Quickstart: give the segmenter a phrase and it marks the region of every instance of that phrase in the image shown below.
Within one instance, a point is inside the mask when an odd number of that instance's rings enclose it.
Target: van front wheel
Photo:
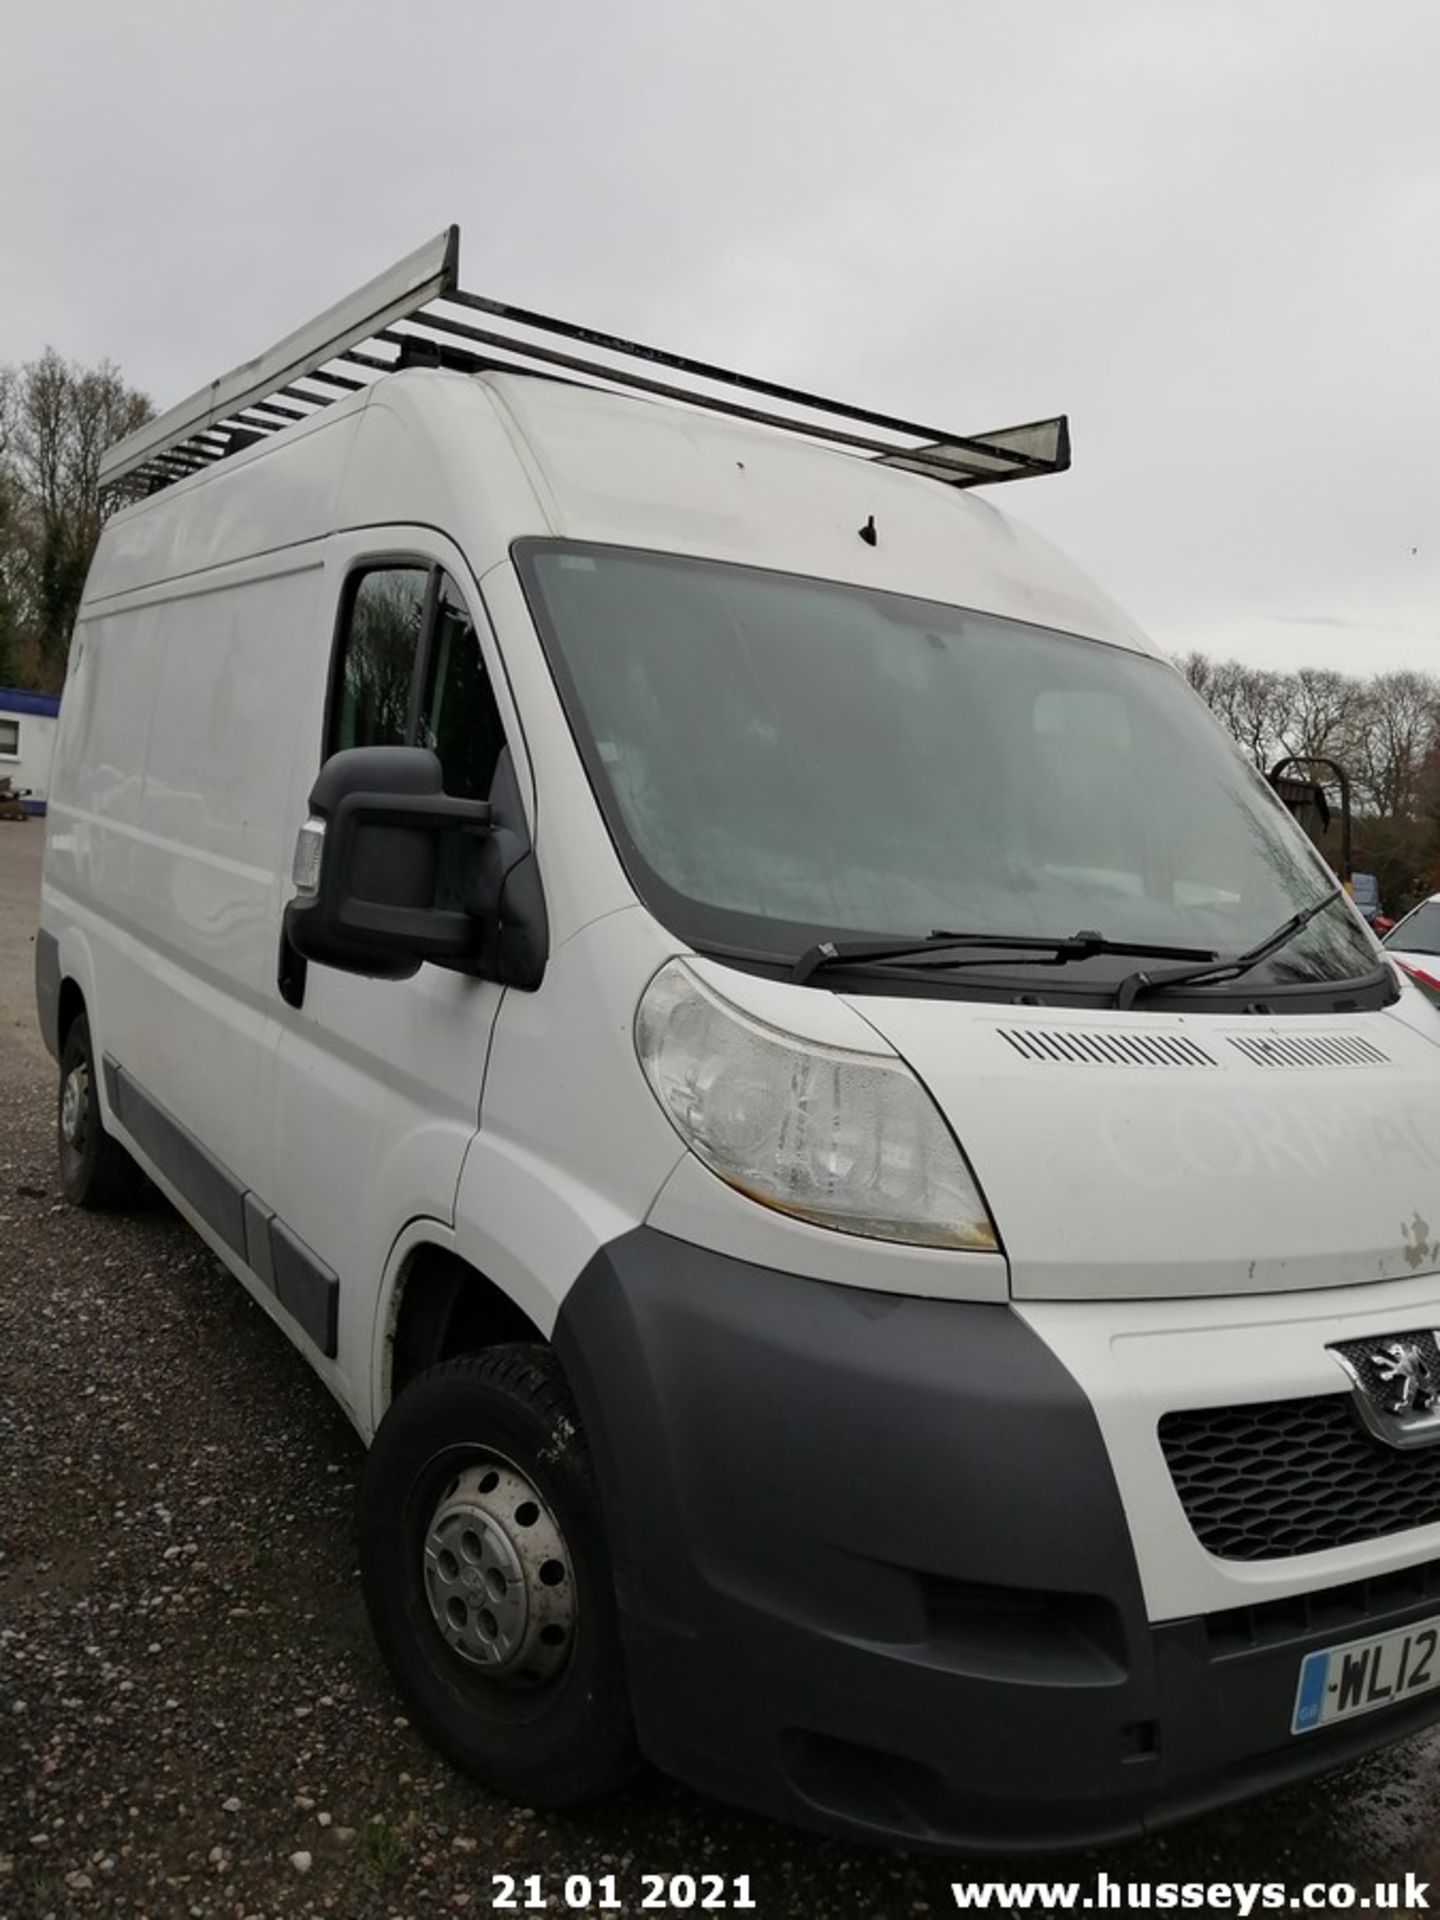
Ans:
[[[111,1211],[136,1203],[143,1189],[143,1178],[133,1159],[104,1129],[96,1083],[96,1066],[86,1015],[80,1014],[70,1023],[61,1051],[57,1112],[57,1139],[62,1191],[69,1203],[87,1210]]]
[[[381,1651],[418,1729],[450,1760],[494,1790],[527,1805],[559,1808],[587,1802],[621,1786],[637,1764],[613,1588],[591,1462],[576,1410],[558,1365],[543,1346],[514,1344],[460,1357],[428,1371],[403,1391],[382,1422],[367,1459],[360,1493],[360,1563],[366,1603]]]

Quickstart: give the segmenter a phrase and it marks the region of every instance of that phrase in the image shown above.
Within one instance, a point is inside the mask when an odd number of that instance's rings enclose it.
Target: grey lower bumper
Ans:
[[[1090,1404],[1050,1350],[1009,1309],[873,1294],[773,1273],[641,1229],[594,1260],[565,1302],[555,1337],[593,1441],[616,1567],[631,1685],[643,1746],[661,1767],[719,1795],[845,1836],[967,1851],[1071,1848],[1113,1839],[1332,1765],[1440,1715],[1440,1699],[1293,1740],[1288,1723],[1301,1656],[1310,1648],[1440,1609],[1440,1598],[1414,1590],[1354,1599],[1344,1630],[1294,1607],[1277,1617],[1149,1627],[1120,1500]]]

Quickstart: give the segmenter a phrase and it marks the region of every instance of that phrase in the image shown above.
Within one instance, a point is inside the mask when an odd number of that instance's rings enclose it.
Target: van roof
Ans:
[[[838,580],[978,608],[1143,651],[1154,649],[1122,611],[1044,541],[973,494],[976,483],[1062,469],[1070,457],[1064,419],[1004,434],[958,438],[796,393],[777,416],[784,390],[527,313],[530,333],[551,326],[605,357],[589,378],[542,355],[470,353],[471,322],[436,316],[435,289],[492,317],[498,307],[454,288],[452,244],[413,257],[300,332],[152,423],[106,454],[101,481],[141,497],[113,523],[86,588],[87,609],[113,596],[354,525],[433,524],[454,534],[478,574],[505,558],[514,539],[537,534],[674,552]],[[424,336],[396,329],[400,312],[423,315]],[[615,372],[624,350],[648,370]],[[245,395],[258,386],[272,397],[253,405]],[[389,355],[355,344],[357,331]],[[677,394],[676,372],[697,389]]]
[[[976,494],[742,421],[532,375],[414,369],[399,373],[130,507],[109,521],[86,587],[84,618],[114,597],[281,549],[294,551],[343,527],[429,525],[450,534],[477,577],[506,560],[515,540],[537,535],[674,553],[832,580],[974,608],[1143,651],[1154,650],[1124,613],[1042,538]]]

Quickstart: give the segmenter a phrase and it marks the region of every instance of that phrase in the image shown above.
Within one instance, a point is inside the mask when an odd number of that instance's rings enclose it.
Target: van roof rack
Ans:
[[[453,225],[312,321],[110,447],[100,461],[99,484],[121,503],[144,497],[286,428],[396,370],[423,364],[467,371],[528,371],[612,390],[634,391],[727,415],[863,453],[880,462],[964,488],[1066,470],[1071,462],[1068,423],[1064,416],[980,435],[956,435],[667,352],[462,290],[458,284],[459,227]]]

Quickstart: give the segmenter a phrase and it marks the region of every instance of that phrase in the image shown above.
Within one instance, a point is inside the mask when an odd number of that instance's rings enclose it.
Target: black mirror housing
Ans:
[[[425,960],[460,966],[478,954],[482,927],[474,914],[435,905],[442,838],[448,834],[485,837],[491,825],[487,803],[446,796],[439,759],[428,750],[406,746],[344,749],[325,762],[310,792],[310,817],[297,848],[297,893],[285,910],[285,943],[305,960],[372,977],[401,979],[411,976]]]

